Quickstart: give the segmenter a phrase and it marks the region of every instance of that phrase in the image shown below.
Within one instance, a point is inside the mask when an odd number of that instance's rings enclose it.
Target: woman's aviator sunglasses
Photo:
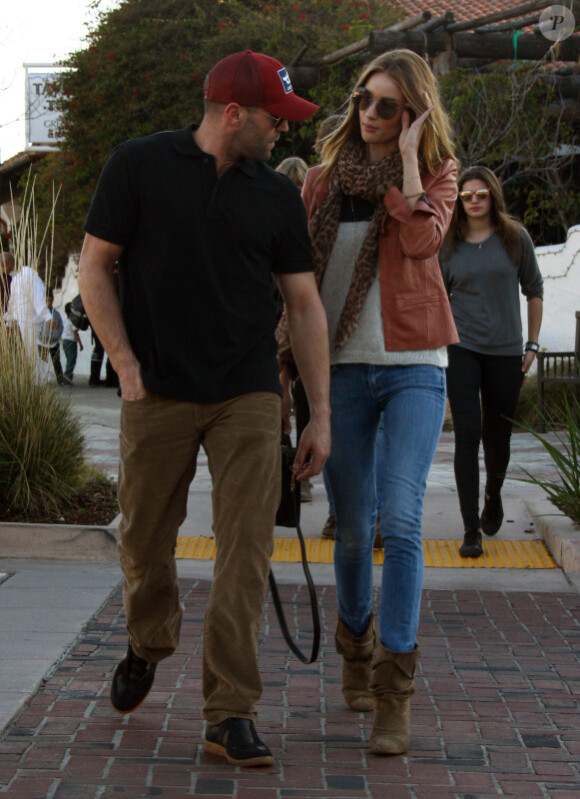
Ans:
[[[383,97],[376,101],[375,109],[377,113],[382,119],[387,120],[393,119],[399,111],[406,107],[398,104],[394,99]],[[364,111],[368,109],[373,102],[373,98],[370,92],[364,87],[357,87],[352,94],[352,99],[358,110]]]
[[[490,189],[480,189],[476,191],[460,191],[459,196],[463,201],[467,202],[471,202],[474,197],[477,199],[482,200],[486,199],[490,194]]]

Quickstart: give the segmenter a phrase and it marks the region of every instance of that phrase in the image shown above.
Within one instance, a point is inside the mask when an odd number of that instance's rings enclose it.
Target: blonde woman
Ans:
[[[293,156],[282,160],[276,169],[276,171],[284,174],[292,180],[299,189],[303,189],[302,188],[308,167],[305,161],[299,157]]]
[[[348,101],[348,112],[339,127],[323,140],[321,165],[308,171],[303,192],[308,215],[318,283],[330,326],[332,451],[326,468],[336,512],[335,563],[339,617],[336,639],[337,651],[343,655],[343,695],[355,711],[375,710],[369,747],[377,754],[400,754],[408,749],[410,737],[410,704],[419,652],[417,637],[423,573],[421,530],[424,489],[442,426],[446,394],[447,345],[458,340],[437,258],[455,206],[457,174],[447,119],[439,100],[436,83],[426,61],[409,50],[395,50],[378,57],[362,72]],[[385,551],[379,615],[379,640],[376,644],[372,610],[373,515],[375,508],[375,445],[383,413],[385,458],[380,526]],[[279,335],[282,384],[286,388],[291,377],[291,352],[282,319]]]

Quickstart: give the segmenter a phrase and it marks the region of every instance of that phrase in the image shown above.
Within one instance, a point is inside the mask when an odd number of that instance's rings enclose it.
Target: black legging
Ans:
[[[454,468],[461,513],[466,530],[479,528],[479,443],[483,443],[484,459],[487,476],[485,490],[488,495],[495,495],[501,490],[510,458],[511,421],[515,415],[522,379],[522,356],[495,356],[481,354],[453,344],[449,349],[449,366],[447,370],[447,387],[454,428],[455,440]]]

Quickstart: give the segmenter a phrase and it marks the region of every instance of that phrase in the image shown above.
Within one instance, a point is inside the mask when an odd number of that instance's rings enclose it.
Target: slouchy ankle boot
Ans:
[[[379,645],[373,666],[371,689],[375,699],[375,713],[373,726],[370,737],[370,748],[375,754],[394,755],[407,751],[410,740],[410,699],[414,692],[414,677],[420,649],[416,645],[414,651],[407,653],[393,653]]]
[[[339,619],[335,637],[336,650],[343,658],[342,691],[347,704],[353,709],[359,711],[368,711],[374,709],[374,699],[370,690],[370,683],[372,671],[372,662],[375,646],[375,634],[373,626],[373,618],[372,613],[366,629],[361,636],[355,636],[349,631],[340,618]]]

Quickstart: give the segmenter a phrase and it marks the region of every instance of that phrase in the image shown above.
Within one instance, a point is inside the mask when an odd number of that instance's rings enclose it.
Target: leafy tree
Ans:
[[[574,175],[574,147],[579,139],[573,125],[562,121],[562,105],[556,94],[553,83],[541,64],[509,66],[498,65],[485,73],[458,68],[441,79],[441,92],[453,122],[457,151],[463,167],[480,164],[490,167],[502,182],[509,210],[519,216],[528,228],[536,244],[543,244],[564,239],[569,227],[580,220],[580,195]]]
[[[192,120],[200,120],[203,112],[203,81],[211,66],[229,53],[247,49],[269,53],[288,65],[306,44],[308,60],[328,53],[366,36],[372,29],[384,27],[398,19],[388,0],[308,0],[264,2],[257,0],[126,0],[118,8],[100,15],[95,29],[87,35],[87,47],[73,54],[67,64],[69,68],[52,88],[62,113],[61,151],[46,157],[39,168],[38,192],[51,196],[53,181],[62,185],[56,229],[55,249],[63,257],[55,258],[54,271],[62,268],[67,250],[78,248],[83,236],[81,228],[101,169],[111,150],[120,142],[160,130],[178,128]],[[350,62],[322,70],[319,84],[309,92],[299,91],[324,107],[309,124],[291,125],[291,132],[282,137],[275,151],[276,162],[293,153],[310,160],[318,121],[343,101],[358,64]]]
[[[209,68],[227,54],[247,48],[272,54],[289,66],[306,46],[301,65],[365,37],[371,30],[383,28],[396,21],[393,0],[224,0],[125,0],[118,8],[99,15],[95,28],[87,35],[87,46],[72,55],[54,88],[62,113],[62,151],[47,156],[40,164],[36,188],[42,222],[42,208],[51,208],[53,184],[62,185],[55,231],[53,275],[57,280],[71,250],[78,249],[82,240],[82,226],[100,171],[111,150],[121,141],[165,129],[172,129],[201,118],[203,111],[203,82]],[[442,95],[455,127],[458,153],[464,166],[482,162],[493,169],[503,182],[510,210],[522,218],[537,244],[561,240],[567,227],[580,219],[580,195],[573,185],[573,157],[561,145],[575,145],[575,130],[552,112],[557,99],[538,66],[499,67],[484,73],[457,69],[440,79]],[[319,69],[316,86],[299,92],[320,105],[322,111],[306,122],[291,126],[291,131],[280,139],[274,152],[274,165],[288,155],[299,155],[312,164],[316,159],[313,145],[319,121],[342,106],[366,53]]]

